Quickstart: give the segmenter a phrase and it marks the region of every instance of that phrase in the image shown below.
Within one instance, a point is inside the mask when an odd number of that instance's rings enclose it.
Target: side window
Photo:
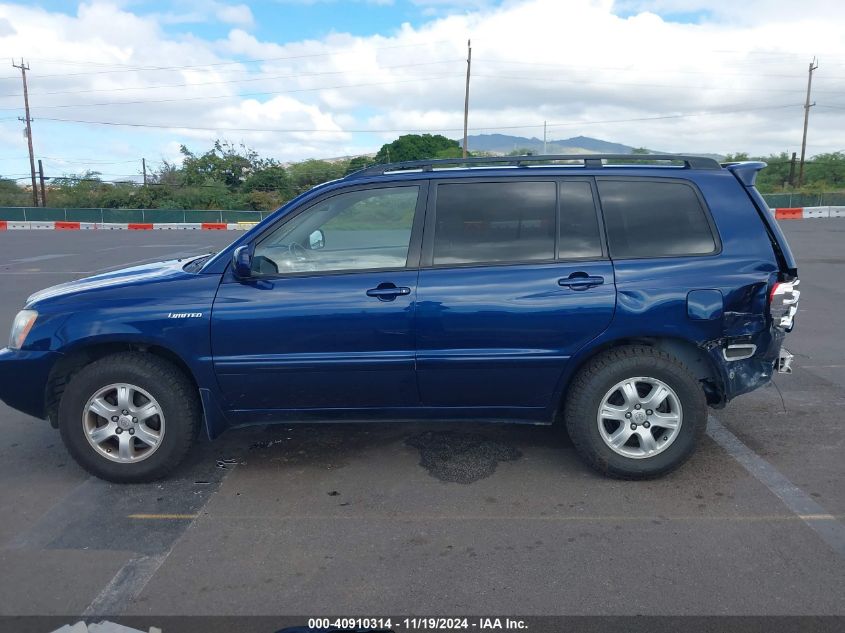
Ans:
[[[611,257],[620,258],[639,258],[669,256],[702,255],[712,253],[716,250],[716,243],[704,210],[693,188],[677,182],[637,181],[620,181],[598,180],[598,186],[606,227]]]
[[[337,271],[405,267],[407,258],[413,221],[419,192],[417,185],[363,190],[338,194],[316,204],[282,225],[257,245],[253,257],[253,269],[257,275],[317,271]]]
[[[558,258],[563,259],[588,258],[592,257],[597,258],[602,257],[601,240],[591,183],[584,181],[564,181],[561,185],[560,205],[561,211],[560,232],[558,242]]]
[[[473,263],[515,262],[533,260],[549,260],[554,258],[556,202],[556,184],[552,182],[523,181],[513,182],[450,184],[438,185],[437,190],[433,261],[434,265]]]

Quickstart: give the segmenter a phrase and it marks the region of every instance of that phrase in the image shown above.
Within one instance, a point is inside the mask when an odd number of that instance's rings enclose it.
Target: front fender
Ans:
[[[71,312],[61,323],[52,338],[54,344],[53,351],[69,356],[87,348],[111,344],[123,344],[141,347],[148,346],[160,347],[178,357],[190,371],[199,388],[217,389],[211,359],[210,338],[211,304],[217,279],[202,277],[196,279],[191,292],[167,295],[172,298],[138,301],[124,294],[97,302],[96,307]]]
[[[218,388],[211,360],[210,335],[211,310],[219,279],[216,275],[177,274],[151,283],[136,283],[87,291],[79,294],[67,294],[35,303],[33,307],[40,312],[32,334],[37,334],[30,343],[39,351],[50,352],[72,363],[79,354],[107,346],[123,346],[141,348],[159,348],[165,356],[175,357],[187,369],[198,388],[216,392]]]

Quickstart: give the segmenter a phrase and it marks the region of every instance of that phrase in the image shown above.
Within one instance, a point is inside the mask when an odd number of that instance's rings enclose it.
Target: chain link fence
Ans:
[[[11,221],[65,221],[99,223],[193,223],[212,222],[217,223],[258,222],[272,212],[266,211],[153,209],[68,208],[10,207],[0,207],[0,220]]]
[[[770,208],[786,208],[807,207],[830,206],[845,206],[845,192],[830,192],[826,193],[811,194],[803,193],[790,193],[762,194]]]

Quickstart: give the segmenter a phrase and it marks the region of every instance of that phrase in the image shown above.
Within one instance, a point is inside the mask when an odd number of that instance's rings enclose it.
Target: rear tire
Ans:
[[[58,420],[61,436],[69,452],[81,467],[99,478],[118,483],[149,482],[165,476],[181,462],[191,446],[201,418],[201,408],[195,387],[182,371],[171,363],[152,354],[137,352],[124,352],[105,357],[85,367],[73,376],[64,391],[58,410]]]
[[[680,360],[661,350],[646,346],[623,346],[600,354],[579,371],[570,385],[564,410],[565,424],[576,449],[586,462],[603,474],[622,479],[641,479],[659,477],[677,468],[691,455],[706,428],[707,406],[704,392],[694,375]]]

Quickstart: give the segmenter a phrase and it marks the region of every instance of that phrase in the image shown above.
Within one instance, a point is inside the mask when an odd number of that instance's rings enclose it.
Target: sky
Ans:
[[[845,150],[845,3],[833,0],[454,0],[266,0],[247,2],[221,0],[31,0],[25,3],[0,3],[0,57],[10,60],[0,79],[0,176],[27,179],[29,168],[23,116],[22,78],[10,59],[27,61],[35,156],[43,161],[47,178],[98,170],[105,180],[137,179],[143,157],[152,170],[163,161],[180,161],[180,145],[204,153],[219,137],[284,162],[370,153],[403,133],[437,132],[458,140],[462,135],[467,39],[473,40],[469,134],[499,133],[542,138],[545,120],[550,141],[581,135],[662,151],[759,154],[800,151],[808,64],[816,57],[807,155]]]

